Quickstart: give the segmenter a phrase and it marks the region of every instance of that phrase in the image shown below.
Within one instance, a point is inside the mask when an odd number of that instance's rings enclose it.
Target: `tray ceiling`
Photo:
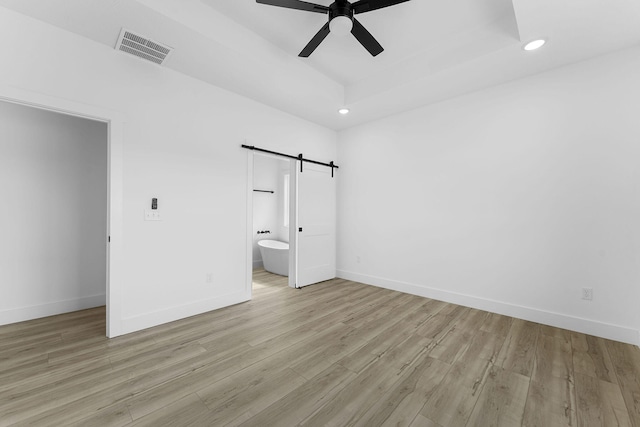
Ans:
[[[0,0],[0,5],[88,38],[113,48],[123,27],[172,47],[174,51],[163,66],[224,88],[333,129],[340,129],[600,55],[640,43],[640,2],[633,0],[602,1],[598,0],[459,0],[439,1],[414,0],[357,16],[386,50],[374,59],[352,36],[341,37],[330,35],[308,59],[298,58],[298,53],[326,21],[324,15],[257,4],[254,0],[105,0],[99,1],[73,0]],[[539,51],[526,52],[521,49],[523,42],[540,37],[549,38],[549,44]],[[352,113],[343,117],[336,112],[342,106],[350,107]],[[331,0],[316,0],[318,4],[329,5]]]

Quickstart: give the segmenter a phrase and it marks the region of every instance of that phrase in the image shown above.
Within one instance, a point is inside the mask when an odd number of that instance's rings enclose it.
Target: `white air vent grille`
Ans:
[[[158,64],[162,64],[172,52],[172,48],[153,41],[145,37],[123,28],[121,32],[116,45],[116,49],[133,55],[138,57]]]

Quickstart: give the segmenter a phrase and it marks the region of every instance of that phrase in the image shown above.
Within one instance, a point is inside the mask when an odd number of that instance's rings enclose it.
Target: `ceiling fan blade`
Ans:
[[[304,48],[299,55],[301,57],[309,57],[310,55],[320,44],[327,36],[330,32],[329,23],[327,22]]]
[[[306,11],[322,13],[327,13],[329,10],[329,8],[325,6],[307,2],[296,0],[256,0],[257,3],[275,6]]]
[[[384,51],[383,47],[379,44],[375,38],[371,35],[361,23],[354,18],[353,21],[353,27],[351,32],[355,37],[369,52],[374,57]]]
[[[355,13],[363,13],[387,7],[391,6],[408,1],[410,0],[361,0],[352,4],[352,8]]]

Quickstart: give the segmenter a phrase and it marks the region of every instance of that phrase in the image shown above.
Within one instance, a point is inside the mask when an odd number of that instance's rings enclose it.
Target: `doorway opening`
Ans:
[[[29,272],[24,279],[39,286],[9,300],[3,297],[0,309],[0,325],[14,323],[102,305],[101,313],[106,314],[105,326],[107,338],[122,335],[120,298],[122,243],[122,117],[113,111],[20,89],[0,85],[0,103],[5,108],[20,109],[19,117],[26,119],[28,115],[47,117],[50,122],[76,122],[83,124],[79,130],[63,126],[60,138],[66,145],[56,147],[44,145],[46,156],[35,142],[21,146],[14,146],[12,156],[4,155],[3,175],[14,174],[10,183],[16,204],[6,203],[1,215],[13,216],[20,206],[28,206],[19,226],[29,234],[30,243],[23,241],[24,236],[13,236],[10,240],[5,238],[5,246],[20,246],[21,252],[10,264],[0,265],[0,294],[14,295],[17,288],[15,281],[7,283],[7,275],[15,276],[23,264],[28,264]],[[102,142],[99,147],[82,146],[82,153],[75,151],[69,140],[80,138],[91,128],[100,129]],[[42,132],[39,126],[26,126],[29,139]],[[93,148],[101,153],[101,165],[87,159],[95,158],[89,153]],[[83,254],[83,242],[99,250]],[[79,284],[93,276],[91,288],[85,289]],[[57,169],[57,181],[53,180],[55,161],[65,166]],[[50,262],[39,266],[32,263],[33,258]],[[54,283],[68,282],[62,292]],[[39,193],[17,192],[21,189],[34,189]],[[40,162],[27,162],[28,156],[35,156]],[[42,240],[39,245],[33,244],[39,235]],[[47,154],[54,162],[44,163]],[[92,223],[100,223],[99,227],[91,227]],[[9,132],[8,127],[3,127],[3,132]],[[8,292],[4,285],[12,287]],[[100,272],[92,275],[91,270]]]
[[[295,262],[293,237],[296,237],[293,231],[295,212],[291,210],[295,205],[295,195],[291,177],[291,171],[295,166],[295,161],[267,154],[254,154],[252,163],[251,194],[252,200],[251,219],[251,258],[252,292],[255,288],[268,287],[283,287],[295,285]]]
[[[67,115],[12,103],[0,102],[2,153],[0,157],[0,190],[6,207],[0,210],[0,222],[11,225],[4,233],[5,244],[0,245],[0,258],[5,263],[0,310],[3,314],[3,323],[13,323],[98,307],[106,306],[108,203],[107,191],[108,139],[108,127],[106,123]],[[101,310],[105,324],[107,315]]]
[[[336,278],[336,191],[335,166],[332,162],[327,164],[291,156],[247,146],[242,146],[253,150],[248,153],[247,250],[247,286],[250,299],[254,280],[254,272],[266,272],[260,276],[276,281],[273,274],[280,276],[278,283],[287,283],[290,288],[298,288]],[[287,275],[288,270],[288,277],[286,281],[281,278]]]

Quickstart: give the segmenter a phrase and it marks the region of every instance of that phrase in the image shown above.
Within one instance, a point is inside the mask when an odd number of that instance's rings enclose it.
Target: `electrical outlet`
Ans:
[[[144,214],[144,220],[147,221],[162,221],[161,215],[159,210],[145,209]]]
[[[211,273],[207,273],[206,276],[206,283],[213,283],[213,274]]]
[[[356,256],[356,261],[359,265],[361,262],[361,258],[360,256]]]
[[[592,301],[593,299],[593,288],[583,288],[582,291],[582,298],[583,300]]]

